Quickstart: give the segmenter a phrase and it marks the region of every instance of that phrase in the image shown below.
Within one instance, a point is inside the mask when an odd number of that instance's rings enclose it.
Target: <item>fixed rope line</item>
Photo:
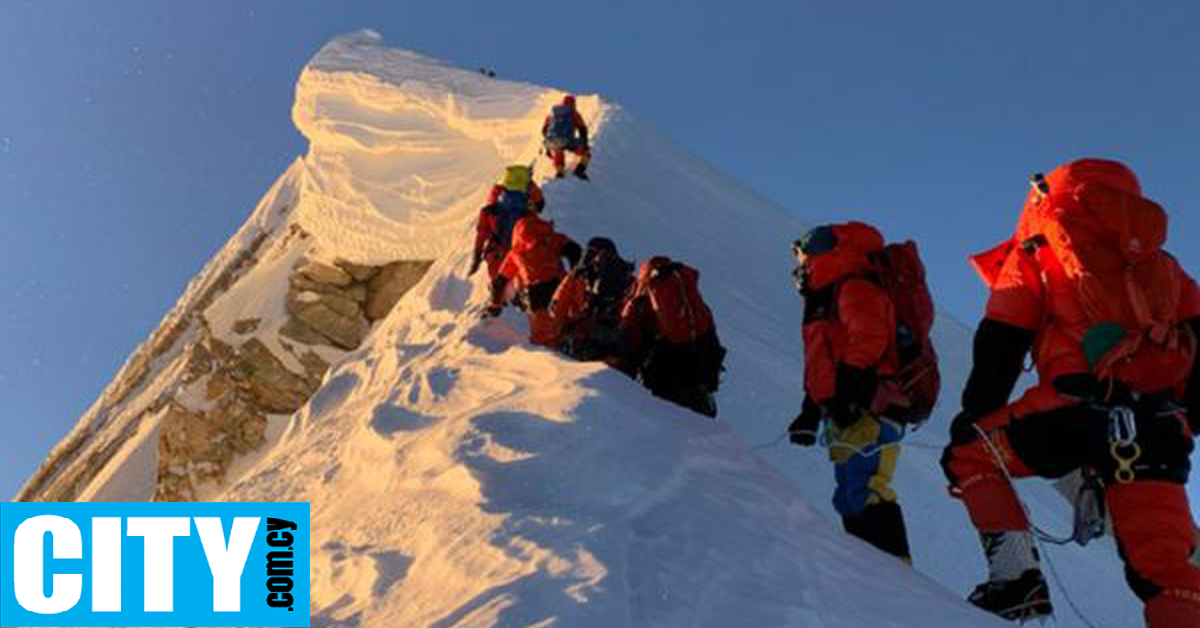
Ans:
[[[854,453],[864,457],[872,457],[887,449],[905,447],[935,451],[942,451],[947,445],[921,442],[899,442],[875,445],[868,447],[859,446],[845,441],[833,439],[822,439],[820,430],[800,430],[792,432],[785,432],[774,440],[756,445],[750,448],[751,451],[759,451],[773,448],[780,444],[792,434],[809,435],[814,437],[824,447],[830,449],[847,449]]]
[[[987,433],[978,425],[973,425],[974,429],[982,439],[1008,483],[1030,526],[1035,531],[1034,538],[1049,569],[1052,580],[1072,611],[1082,623],[1090,628],[1099,628],[1082,611],[1073,599],[1065,587],[1049,554],[1045,542],[1055,538],[1046,534],[1033,522],[1030,510],[1027,504],[1017,491],[1015,485],[1014,480],[997,447]],[[1061,546],[1065,543],[1054,543]],[[1044,540],[1043,535],[1050,538]]]
[[[1089,628],[1099,628],[1083,612],[1065,587],[1046,545],[1065,546],[1074,540],[1073,536],[1061,537],[1049,533],[1034,523],[1028,505],[1016,491],[1014,480],[994,442],[980,427],[974,426],[1014,493],[1043,555],[1052,579],[1059,592],[1078,619]],[[786,432],[775,439],[752,447],[750,451],[761,451],[776,447],[789,437],[792,433],[812,436],[824,447],[830,449],[847,449],[863,457],[872,457],[889,448],[898,448],[902,446],[937,451],[944,450],[947,445],[921,442],[899,442],[862,447],[844,441],[832,439],[823,439],[820,430],[801,430],[793,432]]]

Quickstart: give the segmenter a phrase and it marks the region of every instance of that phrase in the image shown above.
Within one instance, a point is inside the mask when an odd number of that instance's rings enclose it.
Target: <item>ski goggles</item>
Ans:
[[[827,253],[832,251],[837,247],[838,241],[835,231],[829,226],[821,226],[811,230],[801,238],[796,240],[792,244],[792,252],[798,263],[803,265],[808,258]]]
[[[1032,174],[1029,178],[1029,182],[1036,195],[1041,199],[1047,197],[1050,193],[1050,186],[1044,174],[1040,172]]]

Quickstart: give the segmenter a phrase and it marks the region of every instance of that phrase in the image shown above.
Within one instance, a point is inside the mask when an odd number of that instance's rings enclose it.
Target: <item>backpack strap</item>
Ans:
[[[842,288],[848,281],[859,280],[866,281],[882,289],[882,278],[877,266],[872,265],[872,269],[848,275],[820,290],[805,296],[804,323],[828,320],[838,321],[840,317],[839,301]]]
[[[1078,343],[1088,359],[1093,375],[1102,381],[1117,382],[1119,368],[1149,345],[1172,352],[1182,350],[1195,351],[1196,339],[1189,328],[1178,321],[1157,319],[1145,288],[1137,275],[1138,264],[1127,264],[1116,279],[1121,282],[1125,299],[1133,316],[1133,330],[1107,323],[1087,306],[1097,298],[1086,285],[1095,278],[1085,272],[1078,280],[1069,280],[1063,263],[1045,235],[1037,234],[1022,242],[1019,251],[1038,271],[1045,293],[1074,294],[1093,328],[1085,330],[1060,329]],[[1182,289],[1179,277],[1174,273],[1159,275],[1169,280],[1169,285],[1162,287],[1177,295]],[[1087,348],[1094,336],[1104,346],[1102,354],[1097,357],[1087,355]],[[1054,299],[1045,299],[1045,325],[1053,324],[1055,316],[1053,309]],[[1114,336],[1108,342],[1102,339],[1110,327],[1116,327]],[[1146,258],[1142,263],[1157,263]]]

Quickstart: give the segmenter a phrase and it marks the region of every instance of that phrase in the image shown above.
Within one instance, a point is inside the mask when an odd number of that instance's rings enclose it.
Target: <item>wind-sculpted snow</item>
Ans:
[[[530,163],[538,156],[542,116],[561,95],[533,85],[495,80],[474,72],[457,69],[410,52],[384,48],[373,33],[365,32],[335,40],[321,51],[299,77],[293,121],[310,142],[306,163],[305,202],[298,221],[336,250],[350,250],[365,262],[405,258],[431,258],[448,252],[465,238],[464,227],[478,209],[480,186],[510,163]],[[599,99],[587,96],[579,100],[580,111],[590,119],[598,115]]]
[[[789,244],[806,225],[597,96],[580,97],[581,111],[594,128],[593,182],[545,180],[547,215],[577,240],[609,235],[627,258],[666,253],[697,267],[729,354],[716,423],[652,397],[634,382],[601,365],[574,362],[527,343],[524,319],[514,311],[487,323],[478,318],[486,293],[483,277],[467,277],[476,211],[504,166],[538,159],[542,116],[562,92],[484,77],[412,53],[385,48],[373,32],[337,38],[300,75],[293,117],[311,147],[286,178],[291,209],[274,229],[297,227],[312,236],[309,247],[321,256],[375,265],[397,259],[437,260],[421,281],[372,332],[363,346],[339,359],[303,410],[284,418],[271,446],[241,465],[218,499],[308,501],[313,505],[313,626],[514,627],[784,627],[811,628],[1004,626],[961,602],[962,595],[984,572],[976,541],[961,508],[946,496],[937,452],[969,355],[969,330],[947,317],[938,322],[938,342],[946,365],[947,401],[904,456],[898,483],[914,546],[916,571],[842,534],[828,501],[834,481],[822,450],[800,450],[778,440],[801,401],[800,301],[791,286]],[[1072,568],[1061,570],[1095,619],[1132,626],[1139,611],[1122,586],[1111,548],[1072,555]],[[251,272],[222,321],[268,287],[273,264]],[[1037,492],[1034,511],[1062,529],[1069,523],[1058,500]],[[148,435],[127,443],[130,473],[110,475],[128,483]],[[96,496],[120,492],[102,482]],[[1077,625],[1063,612],[1059,626]]]

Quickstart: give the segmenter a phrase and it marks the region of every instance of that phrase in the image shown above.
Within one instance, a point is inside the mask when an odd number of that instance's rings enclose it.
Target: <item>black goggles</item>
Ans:
[[[793,255],[799,263],[803,264],[808,258],[830,252],[836,248],[838,243],[836,234],[831,227],[825,226],[813,229],[803,237],[794,241],[791,246]]]
[[[1043,173],[1038,172],[1029,177],[1029,181],[1032,188],[1039,198],[1044,198],[1050,194],[1050,187]]]

